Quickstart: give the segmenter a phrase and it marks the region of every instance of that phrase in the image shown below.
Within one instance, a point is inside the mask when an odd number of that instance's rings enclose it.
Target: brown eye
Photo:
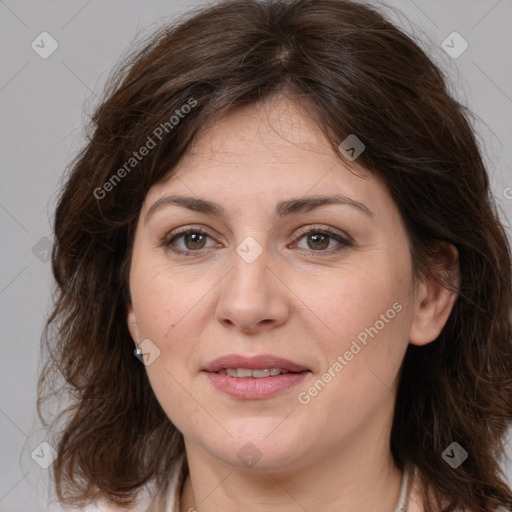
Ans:
[[[353,244],[348,237],[346,238],[328,228],[311,228],[301,231],[298,241],[299,240],[306,238],[307,248],[302,248],[311,254],[316,253],[325,253],[330,254]],[[329,247],[332,241],[336,242],[334,246]]]
[[[201,252],[202,249],[207,248],[206,241],[210,236],[205,231],[198,229],[186,229],[172,234],[168,236],[162,241],[162,245],[177,253],[187,255],[197,252]],[[181,241],[181,248],[177,243]]]
[[[313,234],[307,235],[308,245],[311,249],[318,250],[324,249],[328,248],[329,244],[330,237],[324,234]]]
[[[205,235],[198,233],[193,232],[183,235],[184,243],[187,249],[191,249],[191,250],[203,248],[206,239]]]

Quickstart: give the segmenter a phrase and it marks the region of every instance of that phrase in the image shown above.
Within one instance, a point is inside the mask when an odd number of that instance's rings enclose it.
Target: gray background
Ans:
[[[52,237],[50,223],[60,179],[66,166],[83,142],[84,124],[97,102],[109,72],[138,36],[146,35],[175,14],[206,2],[150,0],[146,1],[53,0],[44,2],[33,0],[0,0],[0,32],[1,44],[0,93],[1,117],[0,152],[2,159],[0,197],[1,260],[0,277],[1,342],[0,351],[0,512],[60,510],[56,503],[48,503],[48,470],[42,469],[30,455],[47,437],[35,415],[36,380],[39,369],[39,340],[45,317],[50,309],[51,274],[47,254]],[[455,96],[470,107],[477,117],[475,126],[482,142],[496,198],[509,232],[512,213],[512,174],[512,153],[507,141],[512,130],[512,0],[392,0],[382,7],[398,24],[421,39],[430,54],[448,75]],[[43,60],[30,45],[44,31],[50,33],[60,46],[49,58]],[[470,44],[466,51],[454,60],[443,50],[442,43],[455,30]],[[512,468],[509,461],[505,466],[512,482]],[[391,13],[390,7],[399,9],[400,13]],[[511,442],[507,451],[512,454]]]

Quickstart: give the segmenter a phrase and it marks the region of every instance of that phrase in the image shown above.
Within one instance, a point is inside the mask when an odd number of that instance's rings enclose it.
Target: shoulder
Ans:
[[[419,476],[419,471],[417,467],[412,468],[412,474],[410,491],[406,511],[409,512],[424,512],[421,482]],[[509,510],[503,507],[499,507],[499,508],[491,512],[510,512]],[[456,508],[453,512],[470,512],[466,509]]]
[[[130,507],[119,505],[103,500],[91,503],[86,506],[79,509],[73,508],[65,508],[63,512],[146,512],[151,502],[151,497],[146,489],[140,491],[139,495],[135,504]]]
[[[93,503],[79,509],[73,508],[62,508],[63,512],[147,512],[151,504],[157,489],[151,483],[141,489],[138,496],[135,504],[130,508],[105,501],[101,501]],[[174,512],[179,509],[179,491],[180,479],[184,462],[184,456],[174,464],[169,476],[170,480],[167,496],[167,507],[165,512]]]

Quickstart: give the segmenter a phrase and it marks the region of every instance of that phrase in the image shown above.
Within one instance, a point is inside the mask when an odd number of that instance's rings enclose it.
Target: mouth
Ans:
[[[310,369],[301,364],[278,357],[269,355],[264,355],[249,357],[234,355],[227,355],[219,358],[205,366],[202,370],[216,390],[235,398],[246,400],[263,399],[295,386],[311,373]]]

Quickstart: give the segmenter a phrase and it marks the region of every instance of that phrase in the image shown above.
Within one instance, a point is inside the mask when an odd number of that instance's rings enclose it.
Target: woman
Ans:
[[[118,70],[94,118],[91,139],[73,164],[56,208],[53,270],[59,293],[44,336],[50,356],[39,381],[41,406],[61,372],[72,400],[56,443],[58,456],[52,469],[59,498],[66,505],[92,504],[90,510],[127,509],[138,499],[137,509],[174,511],[269,510],[479,511],[512,510],[512,492],[503,479],[499,463],[505,431],[512,418],[511,265],[509,245],[492,201],[487,174],[464,108],[449,96],[441,73],[415,42],[369,7],[343,0],[300,0],[277,2],[234,0],[198,10],[159,32]]]

